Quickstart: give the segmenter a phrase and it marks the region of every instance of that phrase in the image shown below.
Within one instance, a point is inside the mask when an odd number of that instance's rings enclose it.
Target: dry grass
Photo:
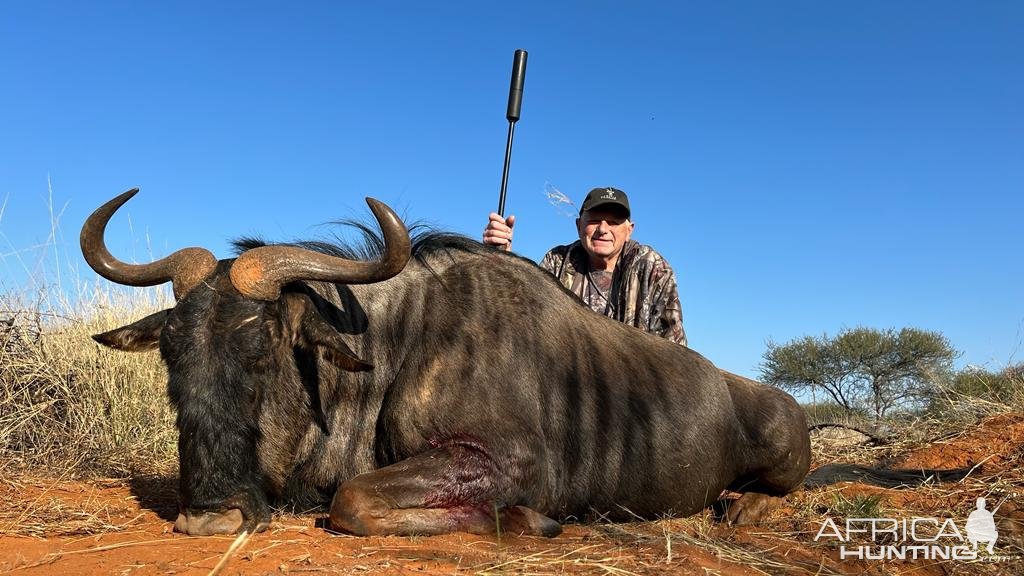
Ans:
[[[26,486],[16,481],[9,481],[6,488],[11,491],[22,491],[28,488],[42,489],[24,505],[0,508],[0,536],[6,534],[41,538],[61,536],[91,535],[122,531],[143,515],[134,508],[133,503],[125,502],[113,503],[99,494],[100,488],[94,486],[83,492],[70,494],[56,482],[48,482],[44,485]],[[133,517],[127,521],[123,520],[126,513]]]
[[[49,185],[46,224],[38,228],[50,231],[45,241],[30,247],[13,246],[5,233],[0,207],[0,240],[8,244],[0,254],[0,269],[12,272],[0,281],[0,479],[24,469],[41,470],[66,479],[84,474],[121,476],[133,473],[159,474],[175,470],[175,436],[172,413],[165,398],[165,372],[157,354],[123,354],[101,348],[89,336],[136,320],[156,310],[173,305],[168,287],[141,289],[115,286],[105,281],[83,281],[78,273],[78,242],[68,242],[61,228],[62,209],[53,203],[53,188]],[[10,278],[22,278],[19,285],[10,286]],[[77,239],[77,226],[71,237]]]
[[[18,469],[41,469],[67,476],[86,474],[123,475],[134,473],[165,473],[175,468],[175,436],[172,413],[165,396],[166,373],[157,353],[127,354],[104,349],[90,339],[90,335],[128,323],[171,303],[165,291],[93,287],[86,297],[62,304],[62,311],[7,294],[0,296],[0,474],[9,474]]]

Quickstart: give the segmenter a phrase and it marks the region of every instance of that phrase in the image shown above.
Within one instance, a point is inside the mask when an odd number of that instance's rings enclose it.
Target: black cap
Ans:
[[[625,210],[627,220],[630,216],[630,209],[628,197],[625,192],[613,187],[602,187],[592,189],[585,198],[580,210],[580,215],[585,211],[593,209],[600,206],[611,205],[619,206]]]

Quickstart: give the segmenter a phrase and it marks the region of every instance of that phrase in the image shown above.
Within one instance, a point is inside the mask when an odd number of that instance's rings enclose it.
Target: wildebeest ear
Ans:
[[[343,340],[340,333],[324,319],[307,295],[293,293],[283,295],[282,299],[287,309],[286,317],[292,325],[290,329],[294,331],[300,344],[321,351],[326,359],[341,369],[354,372],[371,370],[373,365],[358,357]]]
[[[135,352],[152,350],[158,348],[160,335],[170,309],[154,313],[128,325],[106,332],[91,336],[95,341],[103,345],[119,350]]]
[[[372,370],[374,365],[358,357],[341,338],[338,332],[318,315],[314,314],[316,320],[309,323],[304,323],[303,327],[305,334],[305,339],[315,345],[324,355],[327,360],[344,370],[357,372]]]

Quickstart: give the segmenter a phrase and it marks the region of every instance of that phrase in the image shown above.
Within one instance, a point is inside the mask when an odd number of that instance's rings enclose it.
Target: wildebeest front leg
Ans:
[[[503,485],[507,481],[485,454],[471,447],[457,444],[434,449],[378,470],[356,476],[340,485],[331,504],[330,521],[331,527],[358,535],[433,535],[458,531],[480,534],[493,534],[497,531],[554,537],[561,533],[561,527],[556,521],[527,507],[504,504],[514,498],[511,486]]]

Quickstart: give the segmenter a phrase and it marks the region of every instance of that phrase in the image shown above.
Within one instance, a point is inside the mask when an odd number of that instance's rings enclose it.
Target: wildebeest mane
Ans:
[[[384,252],[384,243],[381,234],[374,226],[358,220],[344,220],[333,223],[347,229],[353,229],[357,232],[358,240],[346,240],[336,233],[331,240],[304,240],[280,243],[268,242],[258,236],[246,236],[235,239],[232,243],[237,255],[256,247],[273,245],[298,247],[333,256],[354,260],[377,260]],[[485,253],[492,249],[464,235],[441,230],[422,223],[414,223],[408,228],[412,242],[412,257],[426,266],[426,259],[433,255],[459,251],[473,253]]]
[[[355,230],[358,238],[354,241],[343,238],[340,234],[334,232],[332,240],[304,240],[279,243],[266,241],[258,236],[242,236],[232,242],[236,255],[253,248],[273,245],[298,247],[351,260],[377,260],[384,252],[384,244],[382,236],[376,226],[356,219],[345,219],[330,223],[346,230]],[[523,256],[486,245],[464,235],[441,230],[427,224],[416,222],[408,227],[412,245],[412,258],[438,278],[437,273],[428,261],[430,256],[443,255],[451,257],[458,252],[477,254],[497,254],[525,262],[537,268],[536,263]],[[580,306],[587,306],[551,274],[544,273],[541,277],[569,296],[569,300]]]

